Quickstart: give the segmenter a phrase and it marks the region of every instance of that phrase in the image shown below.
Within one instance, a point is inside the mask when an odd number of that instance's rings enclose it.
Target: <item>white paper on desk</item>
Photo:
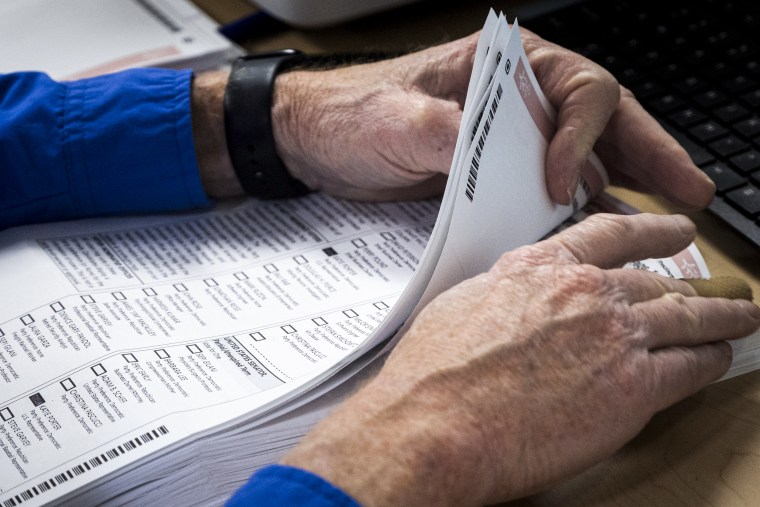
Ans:
[[[6,231],[0,237],[0,395],[0,448],[11,453],[0,452],[0,502],[35,487],[40,491],[28,504],[43,503],[74,489],[90,486],[108,473],[179,443],[250,419],[281,404],[320,381],[377,343],[372,335],[408,282],[423,251],[438,211],[438,200],[368,204],[340,201],[318,193],[297,200],[261,202],[250,200],[232,209],[174,216],[94,220],[29,227]],[[56,479],[54,490],[45,485]]]
[[[0,73],[25,70],[44,71],[56,79],[72,79],[108,73],[131,67],[154,66],[187,67],[203,70],[220,66],[239,53],[239,49],[217,32],[217,24],[188,0],[3,0],[0,4]]]

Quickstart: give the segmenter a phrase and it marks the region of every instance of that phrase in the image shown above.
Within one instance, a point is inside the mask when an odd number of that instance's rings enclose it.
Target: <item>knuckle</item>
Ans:
[[[675,309],[673,313],[677,320],[679,325],[691,335],[699,332],[705,328],[705,323],[706,315],[702,312],[697,311],[690,303],[688,297],[680,293],[669,292],[665,296],[673,305]]]

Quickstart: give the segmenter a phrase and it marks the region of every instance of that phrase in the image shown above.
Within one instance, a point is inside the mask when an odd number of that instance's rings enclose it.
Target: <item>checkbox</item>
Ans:
[[[45,403],[45,400],[42,395],[38,392],[30,396],[29,398],[35,408]]]
[[[323,326],[328,324],[326,320],[325,319],[321,317],[318,317],[311,320],[318,326]]]
[[[234,274],[234,275],[236,279],[241,281],[246,280],[250,279],[249,278],[246,273],[242,272],[238,272]]]
[[[122,356],[128,364],[129,363],[133,363],[138,362],[138,360],[134,354],[130,353],[124,353],[126,354],[122,354]]]
[[[95,302],[94,298],[90,295],[82,295],[81,298],[83,302],[87,304],[91,304],[95,303]]]
[[[358,314],[355,310],[351,309],[347,309],[349,310],[345,310],[342,312],[346,317],[350,318],[353,318],[358,316]]]
[[[284,325],[286,326],[281,326],[281,329],[287,334],[292,334],[297,332],[295,328],[291,325]]]
[[[106,371],[105,367],[100,363],[97,364],[92,366],[91,369],[93,373],[97,376],[100,376],[106,373],[107,369]]]
[[[156,355],[161,359],[165,359],[170,357],[169,353],[164,349],[159,349],[155,350]]]
[[[381,232],[381,237],[387,241],[396,241],[396,238],[392,233],[388,232],[383,232],[382,234]]]
[[[253,332],[255,333],[250,333],[249,336],[255,341],[262,341],[266,339],[266,337],[260,332]]]
[[[176,291],[177,290],[179,292],[184,292],[188,290],[186,286],[184,284],[180,283],[173,285]]]
[[[378,302],[374,303],[374,305],[377,309],[382,310],[388,309],[389,307],[387,304],[381,301],[382,302]]]
[[[125,295],[122,292],[118,291],[112,293],[113,297],[118,301],[122,301],[127,299]]]
[[[27,325],[31,324],[35,322],[34,318],[29,314],[22,316],[20,320],[21,320],[22,324]]]
[[[267,264],[263,266],[265,270],[269,273],[273,273],[278,271],[278,268],[273,264]]]
[[[151,288],[144,288],[143,291],[144,292],[146,296],[152,297],[157,295],[157,291],[155,289]]]
[[[298,255],[293,258],[296,263],[300,265],[308,263],[308,259],[307,259],[302,255]]]
[[[56,313],[57,313],[64,310],[65,309],[64,305],[60,302],[56,302],[52,304],[51,303],[50,308]]]
[[[367,247],[367,243],[364,240],[360,239],[354,239],[353,241],[352,239],[352,244],[357,248]]]
[[[196,344],[189,344],[191,345],[187,345],[187,349],[189,350],[191,354],[197,354],[202,352],[201,348]]]
[[[14,417],[14,416],[12,412],[9,408],[5,407],[6,408],[0,409],[0,417],[4,422],[8,421]]]
[[[69,391],[75,388],[77,386],[76,385],[71,378],[68,378],[61,381],[60,384],[63,388],[65,391]]]
[[[207,279],[205,279],[204,282],[208,287],[214,287],[218,286],[218,284],[215,279],[211,278]]]

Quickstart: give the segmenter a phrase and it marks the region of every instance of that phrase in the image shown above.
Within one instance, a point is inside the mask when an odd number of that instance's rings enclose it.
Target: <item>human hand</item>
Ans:
[[[724,340],[748,335],[760,325],[760,308],[748,301],[698,297],[687,283],[643,271],[616,268],[629,260],[672,255],[687,246],[696,233],[693,224],[683,217],[640,214],[636,216],[596,215],[546,241],[505,254],[489,272],[462,283],[438,297],[419,316],[399,343],[377,377],[312,432],[284,461],[289,464],[312,470],[339,486],[365,505],[479,505],[500,502],[534,493],[603,459],[639,432],[654,413],[691,394],[722,375],[731,363],[731,348]]]
[[[393,59],[320,71],[293,71],[282,74],[276,80],[272,112],[275,138],[279,154],[292,174],[313,189],[323,190],[340,197],[377,200],[419,198],[442,192],[452,159],[477,42],[477,33],[466,38]]]
[[[641,106],[630,91],[620,86],[613,76],[600,66],[578,54],[551,43],[521,27],[526,52],[533,70],[544,92],[558,111],[558,129],[550,144],[546,164],[548,193],[556,203],[569,204],[578,184],[579,172],[593,149],[608,169],[612,183],[661,195],[678,205],[688,208],[704,208],[712,199],[715,188],[713,182],[695,166],[686,151]]]

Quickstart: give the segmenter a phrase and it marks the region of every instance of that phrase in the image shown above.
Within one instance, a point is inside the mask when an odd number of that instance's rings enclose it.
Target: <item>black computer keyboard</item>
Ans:
[[[612,72],[685,148],[695,163],[716,183],[716,197],[709,209],[760,248],[760,65],[760,0],[592,0],[582,2],[529,21],[526,26],[546,38],[587,56]]]

